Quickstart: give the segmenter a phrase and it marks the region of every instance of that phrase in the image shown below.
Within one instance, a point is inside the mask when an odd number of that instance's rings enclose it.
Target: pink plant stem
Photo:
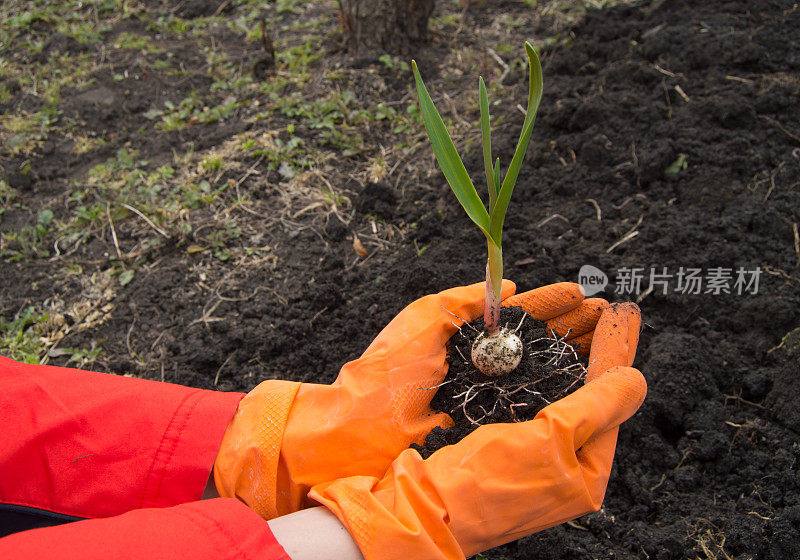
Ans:
[[[485,307],[484,311],[485,333],[489,336],[496,334],[499,330],[500,301],[496,293],[491,277],[489,265],[487,261],[486,274],[486,284]]]

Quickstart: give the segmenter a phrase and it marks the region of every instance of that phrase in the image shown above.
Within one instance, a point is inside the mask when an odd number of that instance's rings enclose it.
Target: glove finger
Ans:
[[[580,285],[568,282],[562,282],[540,287],[502,300],[502,306],[519,306],[536,319],[546,321],[563,314],[576,308],[584,301],[584,290]]]
[[[618,366],[610,369],[573,393],[559,400],[540,411],[533,420],[518,423],[485,425],[480,427],[457,444],[452,449],[470,450],[469,455],[482,454],[481,462],[499,469],[512,467],[501,467],[498,462],[502,463],[502,454],[512,447],[516,448],[537,449],[549,440],[555,446],[566,446],[561,453],[573,454],[594,437],[614,429],[633,415],[641,405],[646,395],[647,389],[646,381],[640,371],[630,367]],[[450,454],[451,445],[435,452],[431,459],[443,452]]]
[[[605,315],[599,320],[590,343],[591,352],[587,383],[589,383],[608,368],[620,364],[628,365],[632,364],[635,356],[641,324],[641,316],[638,306],[632,303],[610,305]],[[594,478],[597,483],[594,487],[600,494],[594,498],[602,501],[607,481],[607,474],[611,468],[615,452],[618,428],[614,428],[589,439],[577,452],[578,459],[587,478]]]
[[[586,487],[592,490],[592,499],[598,503],[602,502],[608,480],[608,474],[611,470],[616,449],[619,425],[607,431],[590,438],[583,446],[575,452],[584,476],[589,483]],[[644,390],[646,396],[646,386]]]
[[[378,349],[386,350],[392,348],[405,355],[418,356],[442,352],[447,341],[465,321],[469,322],[480,316],[484,312],[485,290],[485,282],[480,282],[469,286],[453,288],[418,299],[403,310],[386,326],[365,351],[361,358],[367,357]],[[501,295],[501,299],[513,295],[516,286],[511,281],[503,280]]]
[[[641,405],[645,397],[647,390],[645,379],[636,368],[617,366],[610,369],[568,396],[546,407],[534,418],[533,422],[542,419],[549,423],[556,422],[561,430],[571,433],[573,450],[577,450],[593,437],[615,428],[632,416]]]
[[[644,398],[646,387],[643,376],[636,369],[620,367],[610,370],[574,393],[545,408],[530,422],[483,425],[457,444],[442,448],[422,463],[428,478],[423,483],[436,487],[436,498],[442,500],[450,517],[450,526],[465,554],[469,555],[576,517],[598,508],[604,492],[614,451],[589,459],[589,465],[597,469],[591,480],[586,478],[579,456],[580,448],[599,434],[609,433],[635,413]],[[413,468],[406,462],[396,471],[407,479]]]
[[[603,312],[610,305],[605,299],[599,298],[593,298],[585,300],[576,308],[552,319],[546,322],[548,329],[555,332],[558,336],[563,337],[565,336],[568,341],[594,330],[597,323]]]
[[[636,352],[641,324],[641,314],[637,305],[633,303],[623,303],[619,304],[611,304],[603,313],[596,326],[592,341],[587,377],[587,384],[609,369],[614,366],[630,366],[633,362]]]
[[[588,356],[591,350],[591,346],[595,331],[593,330],[589,332],[574,338],[567,339],[567,342],[575,348],[578,353],[584,356]]]

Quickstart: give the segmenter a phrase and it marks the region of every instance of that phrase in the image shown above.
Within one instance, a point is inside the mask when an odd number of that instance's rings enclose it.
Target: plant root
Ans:
[[[569,332],[561,337],[547,331],[545,324],[532,318],[520,308],[502,308],[500,325],[514,331],[523,340],[523,357],[519,367],[510,373],[496,377],[486,377],[466,357],[474,340],[482,332],[483,322],[481,318],[471,324],[465,323],[453,337],[448,348],[449,371],[443,382],[435,387],[425,387],[426,390],[437,390],[430,405],[433,410],[447,413],[454,420],[454,426],[447,429],[436,428],[427,438],[424,446],[413,446],[424,458],[445,445],[455,443],[482,425],[500,422],[521,422],[533,419],[541,409],[578,389],[586,379],[586,363],[568,342]]]

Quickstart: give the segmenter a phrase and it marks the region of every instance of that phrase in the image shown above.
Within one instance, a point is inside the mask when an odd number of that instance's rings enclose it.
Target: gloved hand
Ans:
[[[224,437],[214,468],[215,485],[221,496],[238,498],[267,519],[299,510],[306,504],[307,491],[316,484],[354,475],[381,476],[396,457],[412,443],[420,443],[435,426],[448,427],[452,421],[444,414],[433,414],[428,405],[447,371],[445,344],[461,324],[459,318],[470,321],[482,315],[485,291],[484,283],[480,283],[421,298],[404,309],[378,336],[359,359],[345,365],[331,386],[278,381],[264,381],[243,399]],[[594,325],[606,303],[598,299],[584,301],[582,289],[574,283],[553,284],[512,297],[515,286],[505,280],[502,295],[505,304],[520,305],[561,334],[569,332],[572,337],[590,341]]]
[[[605,299],[599,298],[583,299],[583,290],[579,285],[565,282],[551,285],[514,295],[502,300],[502,306],[517,306],[521,307],[534,318],[546,322],[547,328],[570,343],[581,354],[588,356],[596,325],[603,312],[609,305]],[[568,311],[563,311],[558,298],[566,298],[568,294],[579,300],[574,308]]]
[[[444,447],[424,461],[415,450],[406,450],[394,461],[383,477],[355,476],[320,484],[312,488],[309,496],[332,511],[344,524],[367,560],[408,560],[460,559],[599,509],[604,495],[614,455],[618,426],[636,411],[646,395],[646,382],[639,371],[630,367],[635,354],[641,320],[635,303],[609,306],[596,325],[586,386],[542,410],[533,420],[524,423],[487,425],[480,427],[457,444]]]

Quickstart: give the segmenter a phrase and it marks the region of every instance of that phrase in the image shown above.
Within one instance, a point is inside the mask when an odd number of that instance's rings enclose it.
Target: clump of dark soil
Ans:
[[[437,389],[430,406],[434,411],[447,413],[455,423],[447,429],[436,428],[428,435],[423,446],[412,445],[424,459],[440,448],[458,442],[480,426],[485,424],[519,422],[533,419],[538,412],[548,405],[578,389],[584,382],[586,374],[585,364],[574,348],[548,331],[544,322],[534,319],[519,307],[506,307],[501,310],[500,325],[517,333],[523,343],[523,353],[520,365],[508,374],[496,377],[488,377],[476,368],[470,358],[472,345],[484,328],[484,319],[480,318],[462,327],[449,341],[447,360],[449,367],[445,380]]]

